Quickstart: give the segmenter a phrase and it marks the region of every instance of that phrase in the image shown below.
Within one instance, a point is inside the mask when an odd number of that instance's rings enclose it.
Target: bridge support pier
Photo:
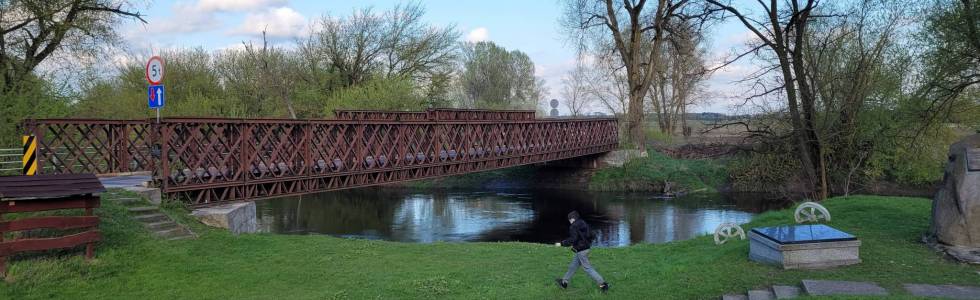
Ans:
[[[249,201],[247,202],[239,202],[210,207],[196,209],[191,213],[203,223],[209,226],[223,228],[227,229],[234,234],[247,233],[253,233],[258,231],[256,208],[256,203]]]

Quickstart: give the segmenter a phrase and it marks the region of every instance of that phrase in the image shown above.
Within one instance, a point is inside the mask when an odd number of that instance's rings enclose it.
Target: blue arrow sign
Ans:
[[[165,94],[163,85],[150,85],[148,91],[148,104],[149,108],[154,109],[158,109],[163,107],[165,103]]]

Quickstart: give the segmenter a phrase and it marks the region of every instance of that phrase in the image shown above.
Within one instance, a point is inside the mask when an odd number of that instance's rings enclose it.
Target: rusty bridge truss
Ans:
[[[535,119],[533,111],[509,111],[436,109],[423,112],[356,111],[337,111],[335,120],[181,118],[165,118],[158,123],[154,120],[97,120],[61,119],[25,120],[23,126],[25,131],[39,138],[39,173],[94,173],[99,174],[150,171],[164,194],[185,201],[195,207],[228,201],[248,200],[375,185],[468,173],[571,158],[611,151],[618,147],[618,124],[614,118]]]

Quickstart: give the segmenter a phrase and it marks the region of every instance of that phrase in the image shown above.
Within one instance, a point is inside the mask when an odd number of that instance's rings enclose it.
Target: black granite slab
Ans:
[[[856,240],[855,236],[822,224],[809,224],[807,225],[792,225],[768,227],[753,228],[752,231],[777,243],[782,244],[799,244],[821,242],[847,241]]]

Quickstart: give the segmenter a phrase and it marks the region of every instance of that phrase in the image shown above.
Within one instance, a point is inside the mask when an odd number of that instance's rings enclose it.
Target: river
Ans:
[[[566,214],[573,210],[579,211],[596,233],[598,245],[615,247],[639,243],[659,243],[687,239],[712,232],[718,224],[725,222],[746,223],[756,214],[770,208],[779,202],[761,195],[751,194],[694,196],[666,199],[643,193],[600,193],[564,190],[515,190],[493,191],[419,190],[364,188],[358,189],[256,201],[260,231],[285,234],[323,234],[341,237],[427,243],[439,241],[458,242],[485,241],[517,241],[541,243],[554,243],[566,237],[568,225]]]

